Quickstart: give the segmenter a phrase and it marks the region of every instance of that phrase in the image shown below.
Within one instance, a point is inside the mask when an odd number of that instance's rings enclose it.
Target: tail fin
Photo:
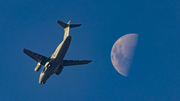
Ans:
[[[67,23],[67,24],[59,20],[57,20],[57,23],[63,27],[64,28],[68,27],[69,25],[71,29],[72,28],[81,26],[81,24],[70,24],[71,20]]]
[[[81,24],[70,24],[71,20],[67,23],[67,24],[61,21],[57,20],[57,23],[63,27],[64,29],[64,36],[63,40],[67,38],[69,35],[69,29],[72,28],[81,26]]]

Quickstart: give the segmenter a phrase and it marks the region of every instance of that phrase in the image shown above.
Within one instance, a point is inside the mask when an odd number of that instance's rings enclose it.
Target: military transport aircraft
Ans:
[[[74,65],[87,64],[91,62],[91,60],[63,60],[64,57],[69,47],[71,40],[71,36],[69,36],[69,29],[72,28],[81,26],[81,24],[70,24],[71,20],[67,23],[67,24],[63,22],[58,20],[57,23],[63,27],[64,29],[64,36],[63,40],[58,46],[55,51],[49,58],[44,56],[31,51],[26,49],[23,49],[23,52],[38,62],[37,65],[34,70],[37,72],[39,71],[42,65],[44,65],[44,66],[39,78],[39,84],[45,84],[48,78],[53,74],[59,75],[62,71],[65,65],[66,66],[70,66]]]

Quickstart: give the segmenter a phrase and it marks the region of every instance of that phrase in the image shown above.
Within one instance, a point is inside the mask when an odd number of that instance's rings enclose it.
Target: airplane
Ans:
[[[79,65],[83,64],[87,64],[93,61],[91,60],[63,60],[64,57],[69,47],[71,40],[71,35],[70,37],[69,32],[70,28],[78,27],[82,25],[80,24],[70,24],[71,20],[67,23],[67,24],[61,21],[57,20],[57,23],[63,27],[64,29],[64,35],[63,40],[58,46],[55,51],[49,58],[45,56],[39,54],[26,49],[23,49],[23,52],[27,55],[32,58],[36,61],[38,62],[37,65],[34,70],[37,72],[39,71],[42,65],[44,65],[44,66],[41,73],[40,72],[39,80],[39,84],[45,84],[49,77],[54,74],[59,75],[62,71],[65,65],[66,66]]]

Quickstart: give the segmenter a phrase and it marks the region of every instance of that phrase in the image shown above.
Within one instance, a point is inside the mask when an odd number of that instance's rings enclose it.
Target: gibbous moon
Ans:
[[[114,67],[118,72],[124,76],[128,76],[129,70],[133,59],[135,48],[137,44],[138,38],[138,34],[131,33],[133,34],[127,34],[119,38],[114,44],[111,51],[111,61]]]

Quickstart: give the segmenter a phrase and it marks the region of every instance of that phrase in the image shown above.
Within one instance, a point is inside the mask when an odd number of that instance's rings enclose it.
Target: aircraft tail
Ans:
[[[60,25],[64,28],[64,39],[68,37],[69,35],[69,28],[72,28],[81,26],[81,24],[70,24],[71,20],[67,23],[67,24],[59,20],[57,20],[57,23]]]
[[[67,24],[59,20],[57,20],[57,23],[63,27],[64,28],[68,27],[72,28],[81,26],[81,24],[70,24],[71,20],[67,23]]]

